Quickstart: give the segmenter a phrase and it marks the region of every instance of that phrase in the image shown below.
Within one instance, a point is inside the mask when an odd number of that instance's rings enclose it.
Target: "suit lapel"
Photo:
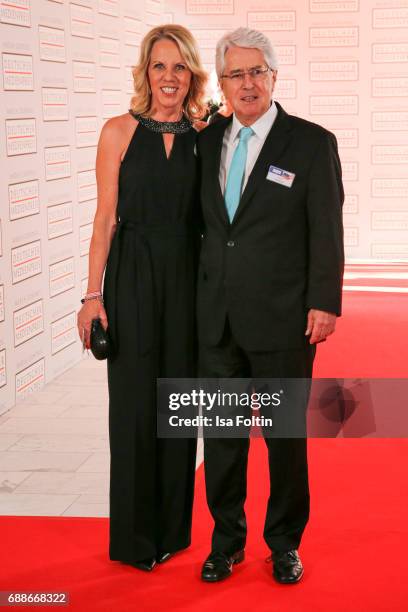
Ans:
[[[291,134],[290,135],[291,127],[289,117],[279,103],[275,102],[278,109],[278,114],[272,127],[268,134],[243,191],[240,202],[232,223],[234,224],[243,211],[258,188],[264,181],[270,165],[275,165],[281,155],[287,146],[290,140]]]
[[[214,135],[215,141],[214,148],[213,169],[212,173],[213,179],[213,185],[215,197],[216,207],[223,219],[223,221],[229,225],[229,220],[219,180],[219,170],[221,161],[221,157],[223,141],[225,131],[232,121],[232,114],[227,121],[220,122],[218,131],[214,130]]]

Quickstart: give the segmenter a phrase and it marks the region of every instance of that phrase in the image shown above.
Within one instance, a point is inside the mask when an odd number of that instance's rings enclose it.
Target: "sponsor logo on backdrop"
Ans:
[[[38,30],[40,54],[40,59],[42,60],[66,63],[66,55],[65,32],[63,29],[51,27],[43,25],[39,25]]]
[[[29,243],[18,246],[11,249],[11,262],[12,284],[15,284],[37,275],[41,273],[41,240],[39,239]]]
[[[11,184],[8,186],[9,204],[9,215],[11,221],[40,213],[39,186],[39,180],[34,180]]]
[[[51,329],[51,354],[54,355],[71,345],[76,343],[77,339],[77,331],[76,312],[72,311],[56,320],[51,322],[50,331]]]
[[[74,261],[74,257],[69,257],[49,265],[49,293],[50,297],[54,297],[75,287]]]
[[[18,54],[2,53],[3,79],[4,91],[34,91],[33,65],[33,59],[32,55]]]
[[[71,35],[73,36],[91,39],[95,39],[95,26],[94,19],[95,19],[93,10],[89,7],[79,5],[70,3],[70,27]]]
[[[44,324],[43,301],[44,300],[40,299],[35,302],[27,305],[13,312],[14,332],[14,346],[16,347],[36,336],[44,331]]]
[[[14,0],[11,2],[2,2],[0,5],[0,22],[17,26],[31,27],[30,4],[29,0]]]
[[[44,385],[45,381],[45,359],[42,358],[15,374],[15,384],[16,402],[20,401],[30,394],[41,389]]]

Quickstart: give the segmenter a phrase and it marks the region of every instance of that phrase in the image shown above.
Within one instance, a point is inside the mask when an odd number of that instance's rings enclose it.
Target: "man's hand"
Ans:
[[[337,318],[335,314],[324,311],[314,309],[310,309],[308,313],[308,321],[305,335],[310,335],[310,344],[312,344],[324,341],[327,337],[335,331],[336,319]]]

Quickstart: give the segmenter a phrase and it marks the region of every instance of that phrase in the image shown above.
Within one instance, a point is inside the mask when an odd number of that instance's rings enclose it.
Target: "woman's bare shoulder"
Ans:
[[[138,122],[130,113],[124,113],[124,114],[112,117],[105,122],[102,128],[102,131],[106,137],[124,137],[125,139],[129,132],[133,131]]]
[[[138,122],[130,113],[124,113],[124,114],[112,117],[105,122],[102,128],[100,138],[100,145],[104,146],[112,150],[113,148],[121,154],[126,148]]]

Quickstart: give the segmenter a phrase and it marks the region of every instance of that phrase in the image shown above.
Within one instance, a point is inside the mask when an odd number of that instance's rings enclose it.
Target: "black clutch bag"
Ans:
[[[90,341],[90,345],[91,351],[94,356],[97,360],[102,360],[112,355],[113,349],[112,341],[109,334],[107,330],[105,330],[99,318],[93,319],[91,324]]]

